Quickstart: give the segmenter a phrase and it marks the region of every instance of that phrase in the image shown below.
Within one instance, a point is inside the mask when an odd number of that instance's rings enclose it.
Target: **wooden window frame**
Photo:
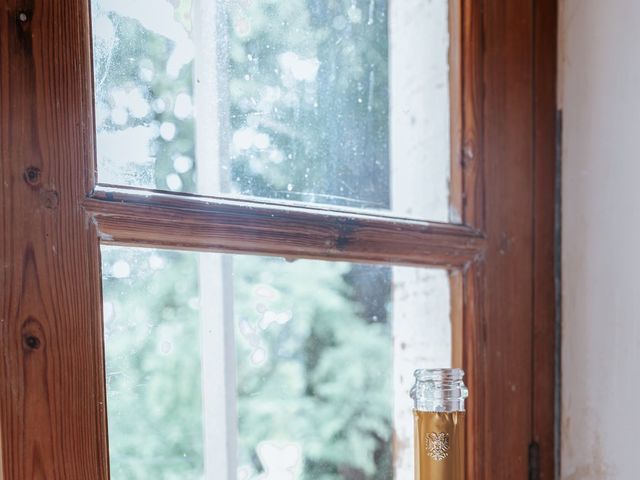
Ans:
[[[461,32],[451,56],[459,68],[452,68],[452,203],[461,214],[462,225],[396,219],[380,215],[340,212],[321,207],[286,207],[272,203],[141,191],[134,188],[95,186],[95,168],[89,0],[4,0],[0,28],[0,118],[2,255],[0,313],[0,479],[108,479],[108,463],[99,242],[226,252],[247,252],[298,257],[455,268],[463,273],[451,279],[463,302],[453,309],[463,329],[461,355],[473,400],[469,402],[468,479],[555,478],[555,298],[554,275],[556,0],[460,0],[451,7],[452,30]]]

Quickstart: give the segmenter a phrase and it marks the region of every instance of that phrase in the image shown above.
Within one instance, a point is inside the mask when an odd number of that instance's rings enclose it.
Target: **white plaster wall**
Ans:
[[[563,203],[562,228],[563,307],[562,380],[562,479],[640,479],[640,409],[636,408],[640,396],[640,0],[563,0],[560,18],[560,105],[564,112],[562,186]]]

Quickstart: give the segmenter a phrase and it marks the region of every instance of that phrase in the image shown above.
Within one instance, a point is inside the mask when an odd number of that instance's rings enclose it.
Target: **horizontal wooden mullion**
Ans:
[[[309,258],[371,263],[386,263],[448,267],[459,267],[479,257],[483,252],[485,241],[480,233],[465,226],[398,219],[380,216],[302,207],[291,207],[251,201],[150,192],[129,188],[99,187],[84,203],[85,209],[95,223],[102,241],[112,244],[234,253],[249,253],[282,256],[288,258]]]

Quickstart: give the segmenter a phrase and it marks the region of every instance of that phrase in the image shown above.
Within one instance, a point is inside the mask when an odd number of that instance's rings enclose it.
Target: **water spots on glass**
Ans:
[[[369,78],[368,93],[367,109],[370,113],[373,109],[373,105],[375,86],[375,73],[374,66],[372,64],[370,67]]]
[[[124,260],[118,260],[112,265],[111,272],[112,276],[119,279],[127,278],[130,276],[131,270],[129,263]]]
[[[168,355],[172,352],[173,348],[173,343],[169,340],[164,340],[160,342],[160,344],[159,349],[161,354],[164,355]]]
[[[171,173],[166,176],[166,183],[168,188],[173,191],[181,191],[183,185],[181,177],[175,173]]]
[[[252,30],[252,26],[250,20],[245,17],[239,16],[237,17],[234,23],[234,30],[237,35],[241,38],[245,38],[250,35]]]
[[[278,313],[270,310],[264,312],[262,317],[259,322],[259,327],[264,330],[268,328],[272,325],[283,325],[288,322],[294,317],[291,311],[287,311]]]
[[[161,270],[165,265],[165,260],[162,256],[158,255],[151,255],[149,258],[149,266],[154,270]]]
[[[186,173],[192,169],[194,165],[193,159],[187,156],[183,155],[178,155],[173,162],[173,167],[175,171],[182,174]]]
[[[199,307],[199,298],[197,297],[192,297],[188,300],[187,304],[190,309],[197,310]]]
[[[305,0],[250,2],[220,0],[205,24],[195,15],[190,0],[146,0],[138,2],[119,0],[92,0],[94,44],[98,170],[99,182],[197,193],[205,184],[207,192],[319,203],[403,213],[393,196],[392,181],[396,171],[389,150],[392,98],[390,94],[390,30],[386,19],[389,6],[385,0],[347,0],[340,2],[309,2]],[[174,162],[181,155],[194,160],[188,172]],[[210,133],[196,135],[199,122],[209,117]],[[217,42],[200,44],[195,32],[216,36]],[[448,158],[426,152],[431,162],[448,163]],[[217,175],[203,179],[198,177],[199,171],[217,171]],[[197,151],[216,151],[220,154],[198,158]],[[429,219],[445,220],[434,210]],[[433,179],[446,187],[449,178]],[[439,194],[446,204],[449,194]],[[436,112],[428,102],[423,108]]]
[[[176,132],[176,125],[171,122],[163,122],[160,126],[159,132],[162,139],[168,142],[174,139]]]
[[[370,26],[374,24],[375,4],[376,0],[369,0],[368,18],[367,25],[369,25]]]
[[[283,443],[275,441],[264,441],[259,444],[257,448],[257,454],[264,469],[263,480],[277,480],[292,479],[297,477],[302,459],[303,448],[300,443]]]
[[[157,113],[159,114],[164,112],[166,107],[165,101],[161,98],[160,98],[153,100],[152,106],[153,110]]]
[[[267,284],[258,284],[254,289],[255,295],[263,299],[271,300],[272,301],[277,300],[280,296],[278,290]]]
[[[254,470],[249,466],[244,465],[237,468],[237,480],[249,480],[254,474]]]
[[[240,321],[239,330],[241,334],[241,339],[249,349],[248,356],[251,366],[256,367],[262,366],[268,360],[268,353],[263,339],[260,334],[258,326],[254,323],[246,320]]]
[[[267,360],[267,353],[265,349],[261,348],[257,348],[251,353],[250,357],[250,361],[252,365],[256,366],[260,366],[264,365]]]
[[[338,15],[332,20],[332,25],[334,29],[339,31],[344,29],[347,25],[347,19],[342,15]]]
[[[111,322],[114,317],[115,313],[114,306],[112,302],[107,301],[103,303],[103,320],[105,324]]]
[[[350,5],[352,6],[348,9],[347,14],[348,18],[351,23],[359,24],[362,20],[362,10],[355,5]]]
[[[288,51],[279,55],[278,60],[281,67],[284,72],[291,75],[294,80],[299,81],[313,82],[317,76],[320,65],[320,61],[316,58],[302,58],[294,52]],[[286,79],[281,78],[284,83]]]
[[[407,399],[406,390],[393,373],[396,365],[428,364],[439,341],[443,349],[450,348],[448,282],[446,273],[422,269],[301,260],[290,262],[276,258],[238,255],[231,257],[183,252],[102,246],[105,346],[111,473],[114,480],[157,478],[195,479],[204,477],[204,452],[216,446],[204,445],[204,426],[211,413],[202,400],[206,381],[220,385],[220,378],[204,371],[203,355],[213,353],[202,340],[212,326],[227,321],[235,338],[234,379],[237,412],[238,477],[251,479],[318,478],[349,469],[363,479],[403,478],[393,474],[393,435],[402,435],[402,422],[395,426],[394,405]],[[226,314],[211,305],[212,297],[233,307]],[[409,328],[402,338],[403,349],[394,350],[395,335]],[[350,451],[351,442],[357,443],[359,455],[343,456],[341,452]],[[127,278],[112,275],[125,264],[129,270]],[[371,392],[365,400],[352,394],[355,389]]]
[[[177,95],[175,99],[174,106],[174,114],[176,118],[183,120],[190,116],[192,112],[191,96],[183,92]]]
[[[253,144],[256,148],[260,150],[264,150],[268,148],[269,147],[271,143],[269,135],[265,133],[260,132],[255,135],[254,141],[253,139]]]
[[[148,59],[143,59],[139,62],[138,77],[142,82],[147,83],[153,81],[155,73],[152,62]]]
[[[117,125],[125,125],[128,120],[128,114],[125,108],[114,108],[111,112],[110,118],[113,123]]]

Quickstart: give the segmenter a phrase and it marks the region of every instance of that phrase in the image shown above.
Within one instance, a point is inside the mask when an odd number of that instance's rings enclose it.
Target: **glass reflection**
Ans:
[[[270,257],[214,255],[103,246],[104,306],[111,475],[115,479],[219,479],[223,467],[245,479],[412,479],[411,404],[408,394],[414,365],[447,366],[451,360],[448,277],[445,271],[300,260],[292,262]],[[394,451],[393,437],[407,445]]]
[[[448,13],[447,0],[393,2],[382,0],[283,1],[205,0],[92,0],[99,182],[207,194],[221,193],[387,211],[400,215],[447,221],[449,166]]]

